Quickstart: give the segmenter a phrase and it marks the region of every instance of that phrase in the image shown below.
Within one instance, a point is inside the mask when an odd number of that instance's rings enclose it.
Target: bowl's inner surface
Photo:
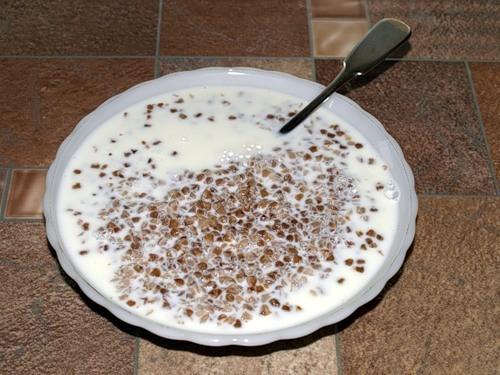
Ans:
[[[107,304],[124,319],[166,336],[175,338],[176,332],[186,331],[212,338],[218,335],[240,337],[261,336],[261,340],[272,340],[272,332],[295,331],[299,334],[330,321],[336,313],[341,318],[368,291],[383,284],[394,270],[390,267],[406,248],[412,217],[413,194],[412,177],[397,146],[376,122],[356,106],[340,97],[328,103],[286,139],[276,134],[280,126],[304,105],[306,100],[285,94],[300,92],[307,98],[320,88],[305,81],[274,73],[249,72],[237,74],[217,70],[190,73],[148,83],[108,102],[84,120],[61,149],[51,171],[54,176],[45,200],[52,203],[46,213],[48,225],[56,224],[51,237],[62,263],[72,268],[70,275],[93,290],[99,302]],[[204,77],[203,87],[192,87],[192,81]],[[226,85],[213,85],[215,79],[225,78]],[[269,90],[278,80],[281,93]]]

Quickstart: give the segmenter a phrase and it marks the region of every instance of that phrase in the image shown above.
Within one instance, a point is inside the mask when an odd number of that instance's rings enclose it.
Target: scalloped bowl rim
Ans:
[[[66,255],[58,229],[59,225],[56,213],[56,205],[59,183],[69,155],[77,149],[71,146],[78,140],[82,141],[82,131],[89,122],[99,122],[98,118],[112,105],[131,97],[139,91],[146,91],[153,88],[159,89],[175,83],[186,88],[200,86],[199,82],[203,82],[207,85],[216,84],[207,82],[220,82],[221,86],[235,84],[239,79],[245,81],[244,85],[272,89],[300,97],[306,100],[310,99],[322,90],[325,86],[286,73],[243,67],[228,68],[216,67],[174,73],[136,85],[121,93],[107,100],[80,121],[59,147],[54,161],[47,172],[46,189],[43,202],[47,236],[56,253],[62,268],[79,286],[84,293],[92,300],[105,308],[118,318],[128,323],[145,329],[161,337],[178,340],[185,340],[208,346],[236,345],[249,346],[261,345],[280,340],[301,337],[313,332],[322,327],[339,322],[349,316],[358,308],[378,295],[391,277],[398,271],[413,240],[415,232],[415,223],[418,207],[417,197],[414,186],[414,177],[399,145],[386,131],[380,122],[350,99],[340,94],[335,94],[322,105],[330,110],[334,107],[336,115],[339,108],[364,119],[367,124],[365,128],[376,132],[385,145],[389,146],[387,151],[399,168],[403,171],[404,185],[399,184],[402,193],[406,193],[407,210],[404,233],[400,233],[401,238],[398,249],[390,249],[391,258],[387,258],[377,275],[357,294],[335,309],[315,318],[297,325],[274,331],[245,334],[225,334],[205,333],[169,327],[132,313],[107,299],[94,289],[75,269]],[[307,95],[301,91],[301,95],[284,90],[281,86],[265,87],[270,85],[269,81],[286,85],[300,86]],[[142,96],[142,100],[157,95]],[[176,91],[166,88],[162,92]],[[198,83],[188,85],[187,81]],[[106,119],[100,119],[101,124]],[[349,124],[349,119],[343,119]],[[255,84],[260,80],[261,84]]]

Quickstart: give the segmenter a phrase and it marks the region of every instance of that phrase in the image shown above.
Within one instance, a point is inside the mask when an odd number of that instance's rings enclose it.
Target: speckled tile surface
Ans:
[[[150,0],[98,1],[94,0],[82,1],[69,0],[41,1],[18,0],[2,2],[0,13],[0,55],[154,55],[156,34],[158,1]]]
[[[492,178],[489,172],[486,148],[472,100],[472,94],[464,64],[460,63],[418,62],[392,62],[383,64],[342,91],[379,120],[399,143],[415,175],[418,193],[494,194]],[[316,62],[317,80],[324,84],[330,81],[339,71],[340,61],[320,60]]]
[[[163,58],[160,63],[160,74],[167,74],[179,71],[191,70],[208,67],[248,67],[261,69],[272,70],[288,73],[306,79],[312,79],[313,65],[315,64],[311,61],[306,59],[283,59],[249,58],[177,58],[173,59]]]
[[[497,181],[500,180],[500,89],[500,63],[471,63],[471,69],[476,92],[488,142],[494,168],[496,172]]]
[[[335,339],[333,335],[333,327],[328,327],[304,338],[290,341],[279,342],[255,348],[249,347],[241,347],[209,348],[181,342],[171,342],[164,340],[154,340],[155,344],[145,339],[141,340],[139,355],[138,375],[164,374],[170,374],[173,368],[180,375],[248,374],[269,375],[273,374],[294,375],[337,375],[337,366],[335,352]]]
[[[409,24],[413,30],[411,41],[412,48],[407,56],[446,59],[466,59],[477,60],[500,59],[500,44],[497,39],[500,34],[500,6],[497,1],[479,1],[457,0],[438,1],[432,0],[406,1],[382,0],[368,0],[368,11],[373,23],[383,18],[398,18]]]
[[[0,307],[0,373],[7,374],[17,373],[28,374],[69,374],[110,373],[133,374],[133,354],[135,343],[134,337],[122,331],[106,318],[96,313],[101,310],[91,303],[90,307],[81,299],[79,295],[62,277],[46,243],[44,225],[36,223],[0,223],[0,247],[1,251],[0,274],[1,281],[0,298],[3,302]],[[21,255],[12,255],[13,250]]]
[[[362,0],[311,0],[311,11],[313,17],[365,17],[364,1]]]
[[[344,375],[367,374],[497,374],[499,369],[498,353],[500,349],[500,334],[498,330],[500,309],[498,302],[500,293],[500,280],[498,276],[500,261],[498,244],[500,221],[498,214],[500,207],[500,199],[496,197],[475,198],[456,197],[420,198],[420,207],[415,244],[398,279],[392,281],[393,286],[386,291],[384,298],[371,302],[341,324],[341,339],[343,371]]]
[[[36,60],[0,59],[0,90],[8,90],[9,95],[3,95],[0,101],[2,107],[10,110],[0,112],[1,130],[0,145],[1,163],[5,165],[11,164],[33,166],[46,166],[51,163],[60,144],[71,131],[78,121],[107,99],[140,82],[153,78],[153,61],[149,59],[50,59]]]
[[[35,64],[32,60],[0,59],[0,91],[10,93],[7,95],[0,95],[0,106],[3,110],[0,113],[0,166],[7,166],[13,162],[13,153],[17,152],[21,153],[23,144],[22,139],[33,138],[36,129],[33,103],[34,86],[36,83],[36,78],[33,69]]]
[[[11,174],[11,178],[4,216],[7,218],[42,218],[42,207],[43,195],[45,191],[46,170],[24,170],[14,169]]]
[[[250,56],[309,56],[309,49],[306,4],[305,0],[260,0],[235,2],[231,0],[212,1],[208,0],[172,0],[164,4],[161,34],[161,55]]]
[[[0,265],[7,266],[11,266],[21,270],[25,265],[27,268],[34,267],[52,272],[56,267],[56,261],[48,247],[43,223],[29,223],[17,221],[19,222],[0,222]]]

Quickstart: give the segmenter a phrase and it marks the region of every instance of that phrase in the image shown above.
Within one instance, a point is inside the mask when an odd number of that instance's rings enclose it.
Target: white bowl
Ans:
[[[402,265],[406,252],[414,237],[417,208],[417,198],[414,187],[414,178],[398,144],[385,130],[381,123],[351,100],[341,95],[337,94],[323,104],[323,108],[334,111],[335,115],[361,132],[371,143],[390,167],[393,177],[400,189],[398,209],[399,218],[397,231],[392,248],[388,250],[384,263],[374,278],[362,289],[342,305],[318,317],[298,325],[279,330],[262,333],[248,334],[219,334],[199,333],[166,326],[152,321],[128,311],[110,301],[97,292],[75,269],[68,259],[59,231],[61,224],[56,214],[56,204],[64,170],[70,158],[87,136],[108,119],[117,113],[136,103],[164,93],[194,87],[216,85],[243,86],[272,89],[307,100],[311,99],[323,89],[322,85],[287,74],[248,68],[208,68],[192,71],[172,74],[150,81],[142,83],[108,100],[80,121],[73,131],[60,146],[55,159],[48,172],[44,202],[44,211],[48,239],[56,251],[60,264],[68,275],[75,280],[84,293],[91,299],[125,322],[141,327],[162,337],[171,339],[186,340],[205,345],[218,346],[234,344],[248,346],[261,345],[278,340],[295,338],[306,335],[322,327],[341,321],[352,313],[359,307],[374,298]]]

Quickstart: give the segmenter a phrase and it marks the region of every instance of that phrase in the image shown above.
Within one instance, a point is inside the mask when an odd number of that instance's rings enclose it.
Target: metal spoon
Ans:
[[[349,55],[343,62],[343,67],[341,71],[333,81],[315,98],[311,102],[284,125],[278,132],[285,134],[291,131],[301,123],[325,101],[325,100],[342,86],[354,78],[368,72],[380,63],[394,50],[404,43],[411,36],[411,30],[409,26],[399,20],[393,19],[383,19],[373,26],[364,37],[354,48]]]

